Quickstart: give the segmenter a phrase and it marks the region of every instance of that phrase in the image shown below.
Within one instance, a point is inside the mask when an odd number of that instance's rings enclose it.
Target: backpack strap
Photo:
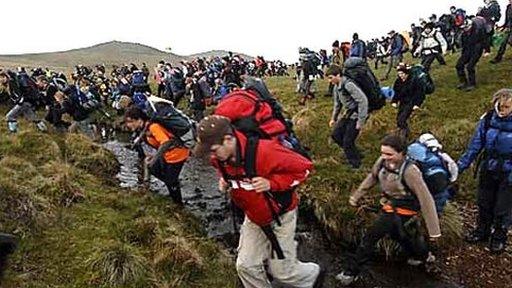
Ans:
[[[406,170],[410,165],[415,164],[415,162],[407,158],[401,166],[398,173],[401,183],[404,187],[405,190],[410,193],[412,191],[408,185],[405,180],[404,174]]]

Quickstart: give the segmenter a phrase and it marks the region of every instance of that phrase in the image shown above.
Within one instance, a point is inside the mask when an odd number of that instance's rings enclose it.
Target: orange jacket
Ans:
[[[161,125],[156,123],[151,123],[148,130],[151,133],[146,138],[147,143],[154,148],[157,149],[163,144],[172,139],[174,136],[171,132],[166,129]],[[189,149],[182,147],[176,147],[178,148],[173,148],[164,153],[164,158],[167,163],[177,163],[185,161],[189,156],[190,152]]]

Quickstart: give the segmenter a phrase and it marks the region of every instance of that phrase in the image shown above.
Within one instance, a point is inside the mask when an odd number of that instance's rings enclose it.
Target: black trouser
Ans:
[[[508,182],[509,173],[498,172],[494,171],[488,171],[484,168],[479,175],[479,183],[477,201],[479,211],[478,222],[478,230],[484,235],[489,235],[493,227],[495,231],[493,236],[500,240],[505,240],[506,238],[512,207],[512,183]]]
[[[165,184],[168,189],[170,196],[176,204],[183,205],[179,177],[179,176],[185,162],[185,161],[177,163],[167,163],[161,156],[150,168],[150,173],[160,180],[165,183]]]
[[[196,122],[200,122],[204,117],[204,110],[194,109],[193,110],[194,119]]]
[[[400,130],[401,133],[403,133],[403,136],[408,137],[410,131],[409,130],[408,121],[413,111],[414,104],[412,103],[400,103],[397,115],[397,126]]]
[[[166,85],[162,83],[158,85],[157,95],[158,97],[162,97],[162,93],[165,93],[165,89]]]
[[[331,135],[332,139],[342,148],[348,161],[355,169],[361,165],[361,156],[355,144],[356,139],[360,131],[356,129],[356,125],[357,119],[351,119],[343,118],[337,122],[335,127]]]
[[[426,55],[422,55],[422,60],[421,64],[428,72],[430,69],[431,65],[436,58],[436,55],[438,54],[433,53]]]
[[[383,65],[387,65],[388,63],[389,62],[385,61],[385,57],[383,56],[377,56],[375,60],[375,69],[378,69],[378,66],[379,62],[383,64]]]
[[[470,48],[463,48],[461,55],[457,62],[456,67],[457,74],[461,83],[470,85],[475,87],[476,83],[476,75],[475,67],[483,53],[483,44],[479,43]],[[467,71],[467,77],[466,75],[465,68]]]
[[[510,39],[512,35],[512,28],[508,28],[508,30],[505,34],[503,41],[500,46],[497,54],[495,57],[495,58],[497,61],[501,61],[508,45]]]
[[[419,228],[418,220],[413,219],[409,216],[402,216],[392,213],[388,213],[382,212],[365,235],[357,249],[356,254],[348,259],[346,272],[350,275],[358,275],[361,271],[362,267],[371,260],[376,244],[387,235],[392,239],[399,243],[406,253],[418,260],[425,260],[428,255],[428,248],[426,243]]]

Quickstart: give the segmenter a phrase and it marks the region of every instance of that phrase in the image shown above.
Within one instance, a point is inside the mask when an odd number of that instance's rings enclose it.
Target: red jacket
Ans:
[[[255,93],[255,92],[243,90],[237,90],[227,95],[226,95],[216,108],[214,114],[229,118],[232,123],[242,118],[248,117],[252,116],[255,111],[255,107],[258,102],[260,106],[255,116],[256,120],[259,124],[259,128],[273,138],[282,134],[286,133],[286,127],[280,120],[273,118],[272,109],[269,104],[261,101]]]
[[[258,177],[262,177],[270,181],[271,189],[271,193],[277,197],[282,196],[286,193],[291,193],[291,201],[288,207],[284,211],[280,211],[280,206],[277,201],[271,198],[274,211],[278,212],[286,212],[295,209],[298,205],[299,200],[298,195],[295,189],[298,185],[305,181],[313,168],[312,162],[298,154],[284,147],[274,140],[260,140],[256,157],[256,173]],[[265,193],[257,193],[251,188],[250,179],[245,177],[245,172],[242,164],[235,166],[225,163],[221,163],[212,156],[212,163],[222,175],[225,170],[227,176],[225,180],[230,184],[231,189],[231,197],[236,205],[242,209],[251,221],[260,226],[264,226],[271,223],[274,219],[265,195]],[[239,163],[243,163],[243,156],[245,152],[246,138],[241,132],[235,132],[238,143],[238,147]],[[223,169],[218,165],[222,165]]]

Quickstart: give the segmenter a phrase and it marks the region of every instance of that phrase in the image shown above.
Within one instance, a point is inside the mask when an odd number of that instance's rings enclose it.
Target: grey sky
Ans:
[[[358,32],[362,40],[383,35],[392,29],[401,31],[407,29],[412,22],[417,22],[420,17],[426,18],[433,13],[440,15],[448,11],[451,4],[463,8],[473,15],[479,6],[483,6],[483,0],[429,0],[425,1],[403,0],[372,1],[368,0],[338,1],[317,0],[295,1],[262,0],[258,1],[234,0],[201,1],[195,0],[182,1],[140,0],[111,1],[103,0],[75,1],[62,1],[48,0],[44,1],[26,0],[22,1],[5,1],[2,5],[2,43],[0,47],[0,54],[14,54],[65,50],[93,45],[105,41],[116,40],[142,43],[161,49],[171,46],[172,52],[183,55],[217,49],[237,51],[253,55],[263,55],[269,59],[279,58],[289,62],[297,60],[297,47],[304,46],[314,49],[329,48],[334,39],[350,40],[353,32]],[[508,0],[499,0],[503,13]]]

